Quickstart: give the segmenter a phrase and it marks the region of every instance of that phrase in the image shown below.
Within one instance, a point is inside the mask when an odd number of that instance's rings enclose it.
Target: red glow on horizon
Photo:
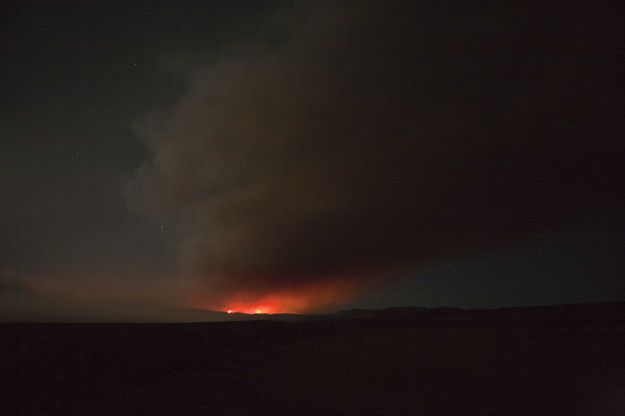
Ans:
[[[257,305],[253,303],[250,305],[240,304],[233,304],[225,311],[229,314],[237,313],[248,314],[270,314],[281,313],[280,309],[270,305],[265,304],[261,305]]]
[[[202,302],[201,308],[222,311],[228,313],[257,314],[306,313],[321,311],[326,308],[346,302],[362,289],[362,280],[348,279],[339,279],[317,282],[301,287],[270,291],[270,289],[256,292],[241,290],[225,295],[217,302]]]

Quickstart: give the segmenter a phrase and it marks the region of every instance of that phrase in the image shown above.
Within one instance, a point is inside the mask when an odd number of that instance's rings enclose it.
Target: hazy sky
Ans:
[[[78,304],[62,316],[93,317],[92,304],[103,317],[121,302],[131,311],[175,306],[271,312],[405,305],[478,307],[618,300],[625,299],[625,259],[623,105],[624,50],[622,46],[624,7],[617,2],[522,4],[518,2],[265,2],[261,1],[93,2],[51,2],[23,1],[5,7],[0,26],[0,309],[15,318]]]

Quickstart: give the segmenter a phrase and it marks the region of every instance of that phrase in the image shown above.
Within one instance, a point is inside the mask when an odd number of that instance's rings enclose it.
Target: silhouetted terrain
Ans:
[[[556,414],[625,415],[625,303],[481,310],[398,308],[372,311],[354,310],[319,316],[274,316],[271,320],[191,324],[8,324],[0,326],[0,388],[4,397],[0,405],[0,415],[287,415],[427,415],[431,414],[458,415],[543,415]]]

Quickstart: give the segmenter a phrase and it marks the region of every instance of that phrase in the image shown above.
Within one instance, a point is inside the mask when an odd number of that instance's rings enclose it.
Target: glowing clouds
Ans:
[[[326,310],[331,307],[342,303],[361,292],[364,288],[362,281],[354,279],[344,279],[335,281],[329,280],[318,282],[314,282],[298,288],[285,289],[275,288],[254,292],[244,288],[234,291],[228,291],[222,294],[209,296],[209,300],[204,299],[196,301],[196,306],[205,309],[220,310],[230,314],[236,313],[255,314],[302,313],[306,313]]]

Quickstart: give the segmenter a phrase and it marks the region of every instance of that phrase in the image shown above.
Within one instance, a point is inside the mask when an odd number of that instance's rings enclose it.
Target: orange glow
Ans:
[[[321,311],[329,307],[343,303],[361,291],[365,285],[362,279],[344,279],[329,279],[322,281],[318,281],[297,287],[273,290],[269,289],[254,291],[236,290],[223,294],[218,301],[201,301],[201,307],[205,309],[220,310],[228,313],[259,314],[306,313]]]

